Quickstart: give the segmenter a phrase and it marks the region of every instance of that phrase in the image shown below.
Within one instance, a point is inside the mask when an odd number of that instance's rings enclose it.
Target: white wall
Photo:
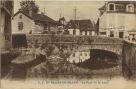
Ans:
[[[80,35],[80,29],[76,29],[76,35]]]
[[[73,52],[68,59],[69,62],[72,63],[73,63],[74,60],[76,62],[74,63],[79,63],[82,59],[82,62],[90,58],[90,51],[88,50],[84,51]],[[75,54],[75,56],[72,55]]]
[[[95,31],[91,31],[91,34],[90,33],[90,31],[87,31],[87,33],[88,34],[84,34],[86,33],[86,31],[81,31],[81,32],[80,34],[80,29],[76,29],[74,30],[76,30],[76,34],[74,35],[92,35],[93,37],[95,35]],[[68,28],[69,34],[73,35],[75,34],[73,34],[73,31],[74,29],[69,29]]]
[[[86,35],[90,35],[90,31],[86,31],[82,31],[82,35]],[[87,34],[85,33],[87,32]]]
[[[90,35],[95,36],[95,31],[90,32],[93,33]]]
[[[90,31],[87,31],[87,35],[90,35]]]
[[[110,35],[109,31],[112,30],[116,32],[114,34],[117,38],[119,35],[119,31],[124,31],[126,36],[128,36],[127,30],[128,31],[134,29],[136,29],[136,15],[135,14],[121,13],[109,13],[105,12],[100,18],[100,22],[99,29],[100,32],[107,32],[106,36],[109,36]],[[112,28],[114,29],[109,29]]]
[[[69,34],[73,35],[73,30],[75,29],[68,29],[69,33]]]
[[[69,34],[74,35],[74,34],[73,33],[74,29],[69,29],[68,28]],[[76,34],[75,35],[80,35],[80,29],[75,29],[76,30]]]
[[[85,35],[85,31],[82,31],[82,35]]]

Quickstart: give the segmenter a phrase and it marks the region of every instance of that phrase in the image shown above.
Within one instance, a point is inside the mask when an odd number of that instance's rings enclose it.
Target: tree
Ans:
[[[35,4],[35,1],[31,0],[24,0],[26,1],[21,1],[20,4],[21,7],[20,10],[27,12],[30,10],[34,11],[32,12],[34,13],[38,13],[39,9],[39,6]]]

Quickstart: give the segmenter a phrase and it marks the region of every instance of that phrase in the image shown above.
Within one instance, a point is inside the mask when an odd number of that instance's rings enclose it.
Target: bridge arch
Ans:
[[[115,60],[121,60],[122,56],[118,54],[115,52],[109,50],[99,49],[90,49],[90,55],[94,54],[92,53],[96,54],[96,56],[106,57],[105,56],[108,58],[113,58]]]
[[[104,69],[111,68],[115,67],[120,66],[121,58],[121,56],[111,51],[104,50],[100,49],[90,49],[90,58],[88,59],[86,59],[83,61],[78,62],[74,63],[76,65],[80,67],[86,68],[89,69]]]
[[[123,44],[117,44],[111,43],[113,44],[107,43],[103,44],[90,44],[80,45],[78,46],[78,50],[82,51],[83,50],[87,50],[94,49],[103,50],[115,53],[116,54],[121,56],[122,54],[122,50]]]

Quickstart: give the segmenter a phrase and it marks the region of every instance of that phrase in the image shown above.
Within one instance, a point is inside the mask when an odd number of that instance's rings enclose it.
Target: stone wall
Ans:
[[[128,78],[132,78],[130,77],[135,76],[136,78],[135,74],[136,76],[136,44],[134,43],[130,43],[125,41],[124,43],[123,50],[123,54],[122,52],[123,56],[122,54],[123,59],[122,60],[122,70],[124,71],[122,71],[124,76]]]

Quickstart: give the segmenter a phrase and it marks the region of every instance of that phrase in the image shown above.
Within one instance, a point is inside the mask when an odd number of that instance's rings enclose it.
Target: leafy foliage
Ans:
[[[32,10],[34,14],[35,13],[38,13],[39,9],[39,6],[35,4],[35,1],[31,0],[24,0],[26,1],[21,1],[20,4],[21,7],[20,10],[24,11],[28,12],[26,11]]]

